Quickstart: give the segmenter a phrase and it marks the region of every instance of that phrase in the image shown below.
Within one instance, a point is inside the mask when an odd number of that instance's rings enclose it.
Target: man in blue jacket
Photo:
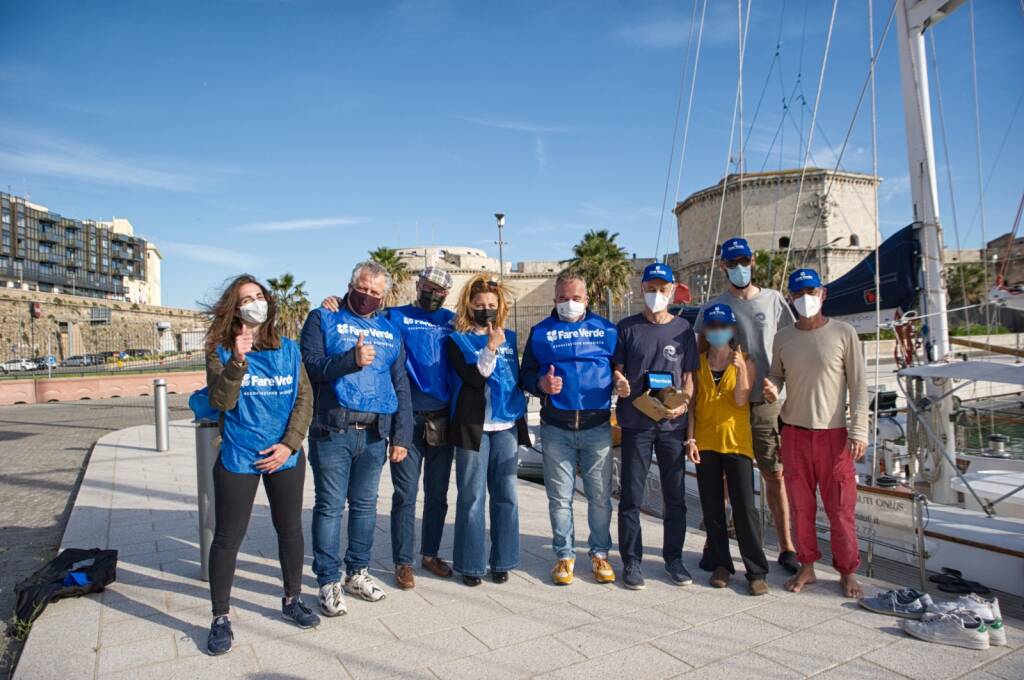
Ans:
[[[444,578],[451,577],[452,568],[438,556],[448,507],[447,498],[454,453],[445,438],[449,416],[450,389],[445,341],[453,328],[454,313],[443,306],[453,282],[451,275],[439,267],[428,267],[421,272],[416,283],[417,300],[412,304],[387,310],[386,315],[400,331],[406,355],[406,370],[409,377],[414,423],[413,441],[406,458],[390,465],[393,488],[391,519],[391,541],[396,583],[401,590],[415,588],[413,561],[415,549],[415,510],[421,469],[423,474],[424,502],[420,555],[423,567],[435,575]],[[325,308],[336,312],[342,305],[342,298],[331,296],[322,301]]]
[[[589,549],[595,580],[601,583],[614,582],[615,574],[607,558],[611,547],[611,444],[610,411],[613,380],[612,357],[616,347],[617,331],[613,323],[587,310],[589,300],[583,276],[564,271],[555,282],[555,307],[550,317],[533,327],[523,355],[520,382],[522,388],[542,399],[540,436],[543,452],[544,477],[557,562],[552,571],[553,583],[567,586],[573,582],[575,553],[572,503],[577,467],[581,475],[588,504]]]
[[[362,262],[354,268],[346,297],[337,313],[321,308],[312,311],[304,325],[301,336],[303,362],[313,387],[315,402],[313,423],[309,433],[309,461],[314,475],[315,493],[312,533],[314,558],[313,567],[320,587],[319,604],[325,616],[338,616],[347,612],[342,592],[340,546],[341,515],[347,500],[349,508],[348,544],[344,559],[345,571],[344,591],[368,601],[378,601],[386,595],[368,572],[375,528],[379,480],[384,461],[402,462],[411,444],[413,427],[411,397],[400,331],[379,310],[392,283],[389,273],[376,262]]]

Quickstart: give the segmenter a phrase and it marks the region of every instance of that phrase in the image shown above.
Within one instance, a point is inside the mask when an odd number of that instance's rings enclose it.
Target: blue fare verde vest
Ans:
[[[318,310],[321,315],[321,328],[324,338],[325,353],[329,356],[341,355],[355,347],[360,334],[364,334],[364,344],[373,345],[376,351],[375,359],[372,364],[335,380],[333,388],[339,403],[348,410],[381,414],[394,414],[398,409],[398,401],[391,375],[391,367],[397,359],[401,348],[400,331],[381,313],[368,318],[360,317],[346,308],[333,313],[323,308]]]
[[[444,342],[453,329],[455,313],[443,308],[431,313],[414,305],[388,309],[387,317],[399,330],[405,346],[407,373],[414,388],[442,402],[449,402],[451,395],[448,363]]]
[[[295,342],[283,337],[280,349],[249,352],[246,356],[248,370],[243,378],[237,403],[233,409],[224,413],[220,451],[220,461],[229,472],[244,474],[263,474],[253,464],[264,457],[258,453],[282,440],[298,394],[301,370],[300,350]],[[231,360],[232,351],[218,346],[218,354],[225,365]],[[296,451],[278,470],[285,470],[295,466],[299,455]]]
[[[564,381],[561,393],[547,397],[554,407],[563,410],[606,410],[611,408],[612,374],[611,360],[617,343],[617,328],[603,317],[588,313],[583,320],[574,323],[564,322],[554,315],[537,324],[532,331],[531,350],[539,365],[538,373],[539,377],[547,374],[551,365],[555,365],[555,375]]]
[[[518,385],[519,371],[515,331],[505,330],[506,341],[499,349],[495,368],[487,382],[490,392],[492,419],[501,422],[513,422],[525,414],[526,402],[522,392]],[[453,332],[451,337],[469,365],[475,365],[481,350],[487,345],[488,335],[470,332]],[[454,386],[451,406],[454,413],[462,383],[457,374],[452,372]]]

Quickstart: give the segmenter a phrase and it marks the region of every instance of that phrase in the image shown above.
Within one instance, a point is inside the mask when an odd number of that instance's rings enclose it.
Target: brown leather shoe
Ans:
[[[397,565],[395,569],[395,581],[399,589],[408,590],[415,588],[414,570],[412,565]]]
[[[749,582],[749,593],[753,596],[759,596],[768,594],[769,588],[765,580],[762,578],[760,579],[756,579]]]
[[[727,587],[731,576],[730,572],[725,567],[717,567],[712,574],[709,580],[709,585],[715,588],[723,588]]]
[[[438,557],[434,557],[422,556],[422,566],[431,573],[441,578],[448,578],[453,574],[452,569],[448,564]]]

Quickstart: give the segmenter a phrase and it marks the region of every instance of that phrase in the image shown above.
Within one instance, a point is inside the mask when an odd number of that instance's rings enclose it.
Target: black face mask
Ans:
[[[419,293],[418,300],[418,305],[423,309],[429,312],[434,312],[442,307],[446,297],[430,290],[424,290]]]
[[[475,309],[473,312],[473,318],[475,323],[479,326],[485,326],[496,321],[497,315],[497,309]]]
[[[359,316],[369,316],[379,309],[382,303],[382,300],[360,291],[353,289],[349,291],[348,302],[352,310]]]

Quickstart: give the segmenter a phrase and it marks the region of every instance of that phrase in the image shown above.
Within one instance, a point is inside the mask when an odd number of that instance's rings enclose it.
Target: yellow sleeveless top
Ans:
[[[736,368],[730,363],[716,386],[707,359],[707,352],[700,354],[700,364],[696,386],[694,435],[699,450],[746,455],[753,458],[753,449],[749,405],[737,406],[734,401],[737,373]]]

